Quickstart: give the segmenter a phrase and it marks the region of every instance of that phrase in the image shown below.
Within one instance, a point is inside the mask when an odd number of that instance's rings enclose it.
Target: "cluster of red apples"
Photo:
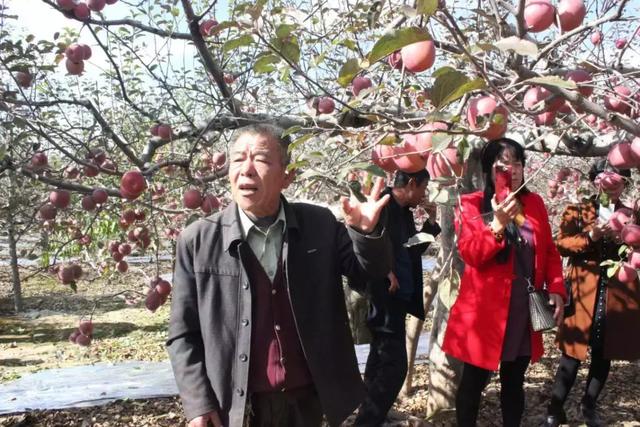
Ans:
[[[74,17],[79,20],[88,20],[91,16],[91,11],[99,12],[103,10],[106,5],[111,5],[117,3],[118,0],[89,0],[85,1],[69,0],[56,0],[58,6],[70,17]]]
[[[155,277],[150,281],[149,285],[149,289],[145,300],[145,304],[146,308],[152,312],[155,312],[161,305],[165,304],[169,295],[171,291],[171,286],[169,282],[159,277]]]
[[[88,346],[91,344],[93,329],[93,324],[91,320],[87,319],[82,319],[79,324],[77,329],[70,334],[68,338],[69,342],[77,344],[81,346]]]

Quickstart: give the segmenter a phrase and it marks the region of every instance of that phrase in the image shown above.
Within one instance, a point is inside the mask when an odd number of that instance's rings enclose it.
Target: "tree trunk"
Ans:
[[[16,313],[23,311],[23,304],[20,278],[18,261],[17,242],[16,229],[15,224],[16,192],[17,184],[15,170],[9,169],[10,184],[9,189],[9,206],[7,218],[8,230],[8,239],[10,258],[10,264],[12,275],[14,305],[14,309]]]
[[[442,350],[442,346],[450,309],[457,296],[464,265],[457,252],[454,225],[454,209],[459,200],[449,200],[449,203],[441,206],[441,247],[438,260],[437,295],[431,333],[429,356],[430,363],[429,376],[429,391],[427,399],[426,417],[431,421],[452,417],[455,412],[455,399],[457,387],[462,370],[462,362],[447,355]],[[467,168],[461,193],[464,193],[481,186],[481,168],[478,150],[474,150],[467,161]]]

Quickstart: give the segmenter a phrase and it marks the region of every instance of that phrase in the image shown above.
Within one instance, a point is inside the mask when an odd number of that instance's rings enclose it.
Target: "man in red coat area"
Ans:
[[[563,300],[567,298],[563,283],[561,259],[553,240],[546,208],[541,197],[523,187],[524,148],[515,141],[504,138],[490,142],[483,148],[482,161],[485,190],[463,195],[455,216],[459,253],[465,264],[457,299],[451,310],[442,348],[448,354],[464,362],[463,372],[456,399],[456,416],[460,427],[475,425],[479,409],[481,393],[492,371],[500,368],[502,417],[504,426],[519,426],[524,408],[524,375],[529,363],[538,361],[543,353],[542,333],[533,331],[530,325],[528,301],[528,284],[538,289],[546,288],[555,307],[554,317],[558,325],[562,320]],[[495,168],[511,169],[511,193],[502,203],[496,201]]]

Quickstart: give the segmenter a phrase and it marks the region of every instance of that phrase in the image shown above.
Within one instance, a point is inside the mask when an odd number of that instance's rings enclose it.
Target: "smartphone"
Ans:
[[[502,166],[494,165],[495,187],[495,193],[498,203],[500,203],[510,194],[512,186],[512,171],[511,166]]]

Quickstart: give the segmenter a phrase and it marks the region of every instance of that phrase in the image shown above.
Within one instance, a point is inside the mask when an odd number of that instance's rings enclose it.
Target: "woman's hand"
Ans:
[[[495,194],[492,199],[491,202],[494,214],[494,218],[492,222],[492,229],[496,232],[500,232],[504,230],[510,221],[511,222],[521,210],[520,205],[516,197],[515,193],[510,193],[508,197],[501,203],[498,203]]]
[[[395,293],[399,288],[399,283],[393,271],[390,271],[387,277],[388,277],[389,281],[390,281],[390,285],[388,289],[388,292],[392,294],[396,294]]]
[[[551,293],[549,296],[549,303],[555,307],[554,314],[554,318],[558,327],[562,324],[564,315],[564,302],[562,296],[559,294]]]

